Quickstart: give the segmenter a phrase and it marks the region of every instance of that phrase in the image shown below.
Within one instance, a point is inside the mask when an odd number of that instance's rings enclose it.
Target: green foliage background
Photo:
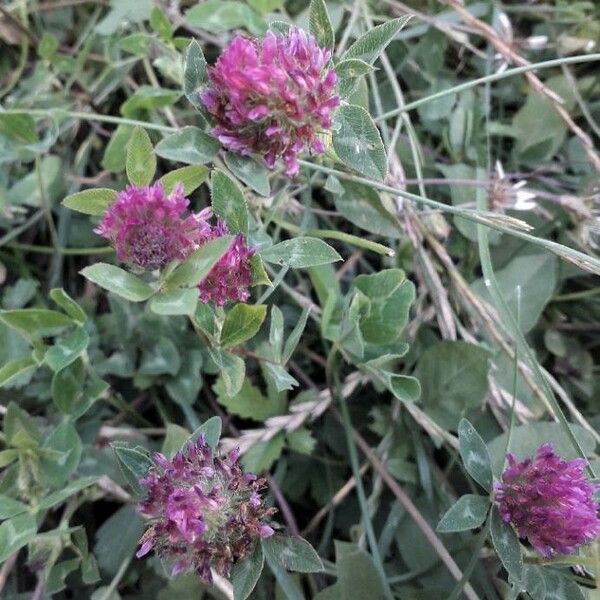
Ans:
[[[577,558],[546,564],[500,520],[489,495],[509,449],[522,458],[549,440],[564,457],[585,456],[597,474],[600,295],[598,281],[600,82],[597,76],[600,12],[594,2],[511,3],[374,0],[218,0],[167,2],[148,0],[3,0],[0,4],[0,442],[0,598],[87,598],[94,600],[153,598],[363,598],[595,598],[598,544],[582,549]],[[305,156],[299,177],[290,181],[279,167],[270,172],[260,160],[221,151],[197,99],[211,65],[236,31],[253,36],[287,29],[292,22],[312,32],[321,46],[333,48],[341,103],[323,156]],[[192,574],[169,578],[159,560],[133,557],[145,523],[134,509],[153,450],[171,455],[199,429],[224,449],[240,446],[244,468],[269,476],[269,502],[276,505],[282,535],[267,541],[233,572],[232,585],[205,586]],[[125,271],[92,228],[125,184],[145,185],[157,179],[169,190],[180,181],[195,210],[208,206],[256,248],[251,301],[219,309],[198,303],[196,287],[228,248],[230,237],[206,244],[185,261],[152,278]]]

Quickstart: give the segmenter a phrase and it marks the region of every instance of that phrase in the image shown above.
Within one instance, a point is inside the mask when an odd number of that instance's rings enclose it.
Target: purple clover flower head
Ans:
[[[248,246],[243,234],[238,234],[225,254],[214,266],[198,286],[199,290],[200,300],[205,303],[212,301],[216,306],[221,306],[230,301],[245,302],[250,296],[249,288],[251,284],[251,270],[250,261],[256,250]],[[201,244],[229,234],[229,230],[227,226],[222,220],[218,220],[214,226],[208,222],[212,214],[211,209],[205,209],[196,216],[201,233]]]
[[[129,186],[117,195],[115,202],[108,208],[95,232],[110,241],[115,248],[118,260],[136,268],[149,270],[161,267],[173,260],[184,260],[197,246],[201,237],[194,216],[183,216],[188,206],[188,200],[184,197],[183,185],[177,184],[171,194],[167,196],[161,183],[157,182],[153,186],[143,187]]]
[[[223,52],[214,67],[209,70],[211,87],[199,97],[216,122],[213,133],[227,149],[245,155],[256,153],[263,156],[271,169],[278,158],[283,158],[288,176],[295,176],[299,170],[297,155],[307,148],[318,153],[324,152],[325,147],[317,134],[331,128],[333,111],[341,101],[335,93],[336,73],[330,66],[331,51],[319,47],[314,37],[297,28],[291,28],[287,34],[268,32],[263,39],[253,40],[237,36]]]
[[[600,520],[598,516],[598,504],[593,498],[598,486],[589,482],[584,474],[585,464],[584,459],[564,460],[555,453],[551,444],[547,443],[541,446],[534,457],[518,462],[512,453],[507,455],[508,466],[503,473],[501,481],[495,483],[495,499],[502,519],[513,526],[520,537],[525,538],[542,556],[551,557],[557,554],[571,554],[580,546],[594,540],[600,533]]]
[[[212,581],[211,568],[224,577],[228,577],[234,563],[248,556],[259,538],[269,537],[274,531],[266,522],[277,509],[264,507],[261,491],[266,485],[265,480],[249,474],[244,475],[238,462],[239,452],[233,451],[225,456],[215,455],[202,436],[195,442],[189,442],[184,451],[179,451],[170,461],[160,454],[154,456],[155,465],[140,483],[147,489],[147,497],[139,506],[140,513],[149,519],[150,525],[140,540],[137,556],[141,557],[154,550],[159,556],[173,560],[172,575],[193,570],[208,584]]]

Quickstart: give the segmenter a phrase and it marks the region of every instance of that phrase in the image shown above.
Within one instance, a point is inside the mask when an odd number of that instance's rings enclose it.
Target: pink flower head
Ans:
[[[199,240],[199,233],[196,220],[191,216],[182,216],[188,207],[188,201],[183,194],[183,185],[177,184],[171,194],[167,196],[161,183],[157,182],[153,186],[141,187],[129,186],[117,195],[115,202],[108,208],[95,232],[107,239],[112,243],[116,250],[118,260],[141,269],[152,269],[161,267],[173,260],[183,260],[196,248]]]
[[[216,264],[198,286],[201,301],[205,303],[212,301],[216,306],[221,306],[230,301],[245,302],[250,296],[249,287],[251,283],[251,271],[250,260],[256,251],[247,245],[243,234],[238,234],[225,254]],[[212,214],[211,209],[205,209],[196,216],[201,232],[201,244],[229,234],[229,230],[226,224],[219,219],[213,227],[208,220]]]
[[[216,456],[202,436],[195,442],[189,442],[184,452],[180,451],[169,461],[161,453],[154,456],[155,465],[140,482],[148,491],[147,497],[139,506],[140,513],[150,519],[150,526],[141,538],[137,556],[141,557],[153,550],[160,556],[174,560],[172,574],[193,570],[206,582],[212,582],[211,568],[223,576],[229,576],[233,564],[249,555],[258,539],[271,536],[274,531],[265,522],[277,509],[264,507],[260,492],[266,485],[265,480],[249,474],[244,475],[238,463],[239,452],[234,451],[225,456]]]
[[[223,52],[214,67],[208,71],[212,86],[199,97],[216,122],[213,133],[227,149],[245,155],[256,153],[262,155],[271,169],[278,158],[283,157],[289,176],[295,176],[300,168],[296,156],[306,148],[321,153],[326,149],[318,137],[319,132],[330,129],[332,125],[332,113],[341,101],[335,93],[336,73],[328,66],[331,58],[330,50],[321,49],[313,37],[300,29],[292,28],[285,34],[269,32],[259,41],[237,36]]]
[[[585,464],[584,459],[564,460],[554,452],[551,444],[546,443],[539,448],[534,458],[528,458],[519,463],[511,453],[507,457],[509,465],[502,475],[502,481],[495,484],[495,498],[502,519],[513,526],[520,537],[525,538],[542,556],[551,557],[557,554],[571,554],[580,546],[593,540],[600,534],[600,521],[598,517],[598,505],[594,499],[594,494],[598,486],[589,482],[584,474]]]

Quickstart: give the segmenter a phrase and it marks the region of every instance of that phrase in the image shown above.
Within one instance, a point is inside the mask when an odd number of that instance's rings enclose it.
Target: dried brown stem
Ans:
[[[548,99],[562,120],[572,132],[582,143],[589,159],[596,171],[600,172],[600,158],[589,135],[578,126],[563,105],[562,99],[542,82],[537,75],[530,71],[524,74],[531,87],[538,93]],[[507,43],[500,38],[498,34],[491,26],[472,15],[466,8],[462,0],[439,0],[440,2],[448,4],[460,15],[464,22],[486,38],[506,60],[520,66],[531,64],[519,54]]]
[[[440,558],[454,578],[459,582],[462,577],[462,572],[442,542],[410,498],[387,470],[379,458],[366,441],[354,428],[353,436],[357,444],[382,479],[415,523],[427,540],[433,547]],[[468,582],[464,587],[464,594],[470,600],[479,600],[478,595]],[[341,423],[341,419],[336,409],[332,407],[332,412]]]

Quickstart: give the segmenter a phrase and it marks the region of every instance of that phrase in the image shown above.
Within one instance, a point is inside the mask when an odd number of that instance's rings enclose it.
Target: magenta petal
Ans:
[[[270,526],[266,525],[261,525],[259,528],[259,534],[261,538],[267,538],[273,535],[274,531]]]
[[[136,553],[136,557],[139,558],[143,557],[151,551],[153,547],[153,542],[149,540],[148,540],[144,542],[140,548]]]
[[[99,225],[94,231],[111,242],[115,248],[119,260],[139,269],[153,269],[162,267],[172,261],[185,259],[198,245],[199,233],[193,221],[185,216],[188,205],[182,184],[176,185],[170,195],[166,196],[162,183],[158,182],[148,187],[129,186],[117,195],[116,199],[105,213]]]
[[[259,539],[273,534],[273,529],[264,523],[273,515],[274,509],[265,507],[262,500],[261,491],[266,485],[265,480],[245,475],[237,461],[237,451],[222,456],[209,447],[201,435],[195,442],[190,442],[170,460],[159,454],[155,455],[155,464],[139,483],[147,490],[147,497],[139,506],[140,512],[151,520],[149,528],[140,541],[141,546],[137,553],[140,558],[153,550],[159,557],[173,560],[172,576],[187,571],[196,572],[207,584],[212,580],[211,569],[216,570],[221,576],[228,577],[234,564],[246,558]]]
[[[341,101],[335,91],[336,75],[334,69],[330,67],[331,51],[319,47],[314,37],[297,28],[291,28],[286,34],[270,32],[261,40],[251,40],[237,36],[223,52],[214,67],[209,70],[210,88],[199,97],[217,125],[212,132],[227,149],[244,155],[257,154],[263,157],[271,169],[278,158],[285,158],[287,175],[294,176],[300,171],[295,157],[306,150],[324,151],[324,145],[318,141],[318,135],[331,127],[333,112]]]
[[[534,457],[518,462],[514,455],[507,455],[508,466],[503,473],[501,481],[495,483],[495,499],[502,519],[513,526],[521,538],[525,538],[542,556],[551,557],[557,554],[571,554],[580,546],[596,539],[600,534],[600,520],[598,516],[598,505],[594,498],[597,486],[589,482],[585,475],[585,461],[580,459],[566,460],[555,454],[551,445],[546,443],[539,448]]]

